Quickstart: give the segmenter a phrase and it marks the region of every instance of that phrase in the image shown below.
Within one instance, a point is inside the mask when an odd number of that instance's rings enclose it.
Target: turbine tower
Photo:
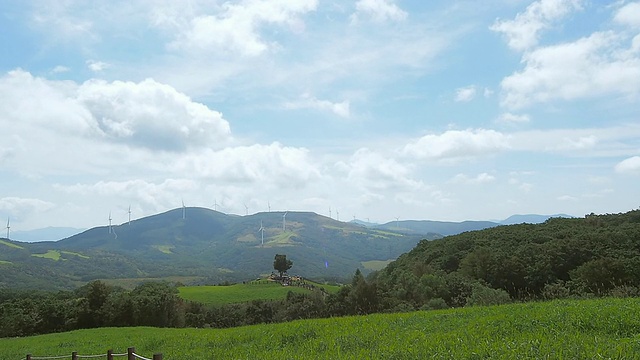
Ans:
[[[396,219],[396,227],[399,231],[400,228],[399,227],[399,217],[394,218]]]
[[[264,229],[262,221],[260,223],[260,227],[259,231],[261,232],[261,245],[263,248],[264,244]]]
[[[130,225],[131,221],[131,207],[129,204],[128,213],[128,225]]]
[[[214,211],[217,211],[217,199],[214,199]]]
[[[109,222],[109,234],[113,233],[112,232],[112,218],[111,213],[110,211],[108,220]]]
[[[248,215],[248,207],[246,203],[243,203],[243,204],[245,208],[245,215]]]
[[[337,221],[340,221],[339,215],[339,211],[336,210],[337,217]]]
[[[329,207],[329,217],[332,218],[332,214],[331,207]]]
[[[10,239],[10,217],[8,217],[7,221],[6,230],[7,228],[7,233],[6,238],[9,239]]]
[[[287,231],[286,230],[286,216],[288,212],[285,212],[283,216],[283,232]]]
[[[182,218],[183,220],[186,219],[186,208],[184,202],[184,200],[182,200]]]
[[[271,212],[271,208],[269,200],[268,203],[268,212]]]

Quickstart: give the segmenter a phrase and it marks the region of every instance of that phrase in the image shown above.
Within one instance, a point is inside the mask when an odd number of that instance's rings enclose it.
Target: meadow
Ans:
[[[136,346],[136,353],[149,356],[160,351],[167,359],[361,359],[366,358],[391,359],[640,359],[640,300],[631,298],[624,299],[608,298],[588,300],[558,300],[550,302],[525,303],[485,307],[474,307],[443,310],[297,321],[287,323],[220,329],[103,328],[22,338],[0,339],[0,360],[18,360],[30,353],[35,356],[50,355],[68,355],[75,350],[81,355],[101,354],[110,348],[117,352],[124,352],[128,346]]]
[[[263,280],[245,283],[241,283],[225,286],[187,286],[178,288],[180,297],[187,300],[209,305],[223,305],[248,302],[255,300],[280,300],[284,299],[289,291],[296,293],[310,293],[310,290],[295,286],[283,286],[275,282]],[[329,292],[336,292],[339,288],[338,286],[324,285],[307,281],[307,282],[316,286],[325,288]]]

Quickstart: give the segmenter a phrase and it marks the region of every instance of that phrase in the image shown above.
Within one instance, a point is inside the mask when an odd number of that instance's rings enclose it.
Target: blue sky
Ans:
[[[52,226],[91,227],[105,224],[111,211],[115,223],[126,222],[129,205],[134,219],[181,206],[202,206],[242,215],[271,210],[312,211],[343,220],[360,219],[381,222],[399,219],[466,220],[502,219],[514,214],[583,214],[623,212],[640,206],[640,2],[568,0],[410,1],[377,0],[337,1],[310,0],[180,1],[1,1],[0,15],[0,217],[11,217],[12,231]]]

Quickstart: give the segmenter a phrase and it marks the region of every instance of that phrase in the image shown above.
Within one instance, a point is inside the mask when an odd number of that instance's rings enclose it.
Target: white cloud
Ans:
[[[333,102],[326,100],[320,100],[308,94],[303,94],[299,100],[291,102],[286,102],[284,105],[285,108],[290,109],[305,109],[307,108],[320,110],[325,111],[329,111],[340,117],[346,118],[350,117],[350,103],[347,99],[341,102]]]
[[[613,19],[618,23],[633,27],[640,28],[640,2],[632,2],[627,4],[626,4],[617,11]]]
[[[640,156],[633,156],[622,161],[615,165],[615,171],[621,173],[640,173]]]
[[[100,72],[110,67],[110,64],[109,64],[105,62],[93,60],[87,60],[86,63],[88,68],[94,72]]]
[[[467,102],[472,100],[475,96],[477,91],[475,86],[471,85],[473,86],[462,87],[464,88],[458,88],[456,91],[455,101],[458,102]]]
[[[11,218],[18,219],[28,215],[31,215],[49,210],[55,207],[53,203],[39,199],[31,198],[9,197],[0,198],[0,212],[8,214]]]
[[[222,118],[222,114],[212,110],[202,104],[194,102],[187,96],[177,91],[169,85],[161,84],[151,79],[137,83],[117,81],[109,83],[102,80],[91,80],[84,83],[78,88],[78,100],[90,113],[92,118],[105,135],[112,139],[154,149],[182,150],[188,147],[201,146],[220,148],[230,140],[230,128],[228,122]]]
[[[515,114],[507,112],[506,113],[502,113],[498,118],[499,123],[500,122],[507,123],[526,123],[530,121],[530,116],[526,114]]]
[[[71,69],[65,66],[59,65],[57,66],[56,66],[50,71],[53,73],[63,73],[71,71],[69,70]]]
[[[633,96],[640,93],[640,64],[640,52],[631,48],[626,48],[626,37],[612,32],[597,32],[589,36],[569,43],[539,48],[523,55],[524,69],[503,79],[501,83],[503,94],[501,105],[513,108],[521,108],[534,103],[553,101],[559,99],[568,100],[612,94],[619,94]]]
[[[168,207],[177,207],[176,199],[180,198],[183,194],[192,192],[200,188],[195,181],[186,179],[167,179],[159,183],[155,183],[140,179],[135,180],[119,181],[100,181],[93,184],[77,184],[71,185],[55,184],[54,189],[70,194],[76,194],[84,196],[94,196],[135,199],[135,201],[151,206],[155,210],[162,209]]]
[[[421,159],[450,159],[471,158],[505,150],[509,148],[508,136],[494,130],[478,129],[475,130],[469,129],[464,131],[455,130],[451,130],[439,135],[426,135],[404,147],[403,153],[410,156]]]
[[[301,187],[313,180],[320,178],[321,174],[314,162],[309,156],[308,150],[302,148],[286,147],[276,142],[269,145],[256,144],[249,146],[230,147],[218,151],[208,150],[191,154],[185,157],[176,165],[174,170],[183,173],[189,173],[200,178],[219,181],[223,183],[231,184],[244,183],[267,184],[275,186]]]
[[[453,177],[452,182],[456,183],[469,184],[478,184],[489,183],[495,181],[496,177],[487,173],[481,173],[474,177],[469,177],[468,175],[460,173]]]
[[[581,9],[582,0],[539,0],[530,4],[524,12],[517,14],[514,20],[496,20],[490,29],[496,32],[502,33],[507,39],[509,46],[516,50],[522,51],[527,50],[537,45],[539,37],[541,31],[548,28],[556,21],[561,19],[575,10]]]
[[[353,22],[357,22],[362,17],[369,18],[376,22],[395,21],[401,21],[406,19],[408,15],[407,13],[395,4],[393,0],[359,0],[356,4],[356,11],[351,18]]]
[[[339,163],[338,166],[344,168],[348,174],[348,180],[360,187],[368,190],[374,192],[393,189],[397,191],[405,191],[414,192],[419,190],[425,186],[421,181],[414,180],[411,176],[412,170],[409,165],[401,163],[394,159],[386,157],[381,154],[372,151],[366,148],[362,148],[355,152],[348,163]]]
[[[280,0],[249,0],[237,5],[227,2],[216,8],[219,12],[213,15],[199,15],[192,18],[186,27],[179,27],[176,39],[169,44],[169,49],[211,53],[217,51],[228,52],[248,56],[254,56],[259,55],[273,46],[259,34],[259,29],[267,25],[286,25],[299,27],[298,16],[315,10],[317,6],[317,0],[302,0],[298,1]],[[176,24],[174,20],[166,19],[166,14],[162,21],[156,21],[157,25]]]

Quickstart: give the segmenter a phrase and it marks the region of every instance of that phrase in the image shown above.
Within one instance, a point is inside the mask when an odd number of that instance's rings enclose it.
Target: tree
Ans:
[[[283,274],[293,266],[293,262],[291,260],[287,260],[286,255],[276,254],[275,257],[273,265],[274,269],[279,272],[281,278]]]

